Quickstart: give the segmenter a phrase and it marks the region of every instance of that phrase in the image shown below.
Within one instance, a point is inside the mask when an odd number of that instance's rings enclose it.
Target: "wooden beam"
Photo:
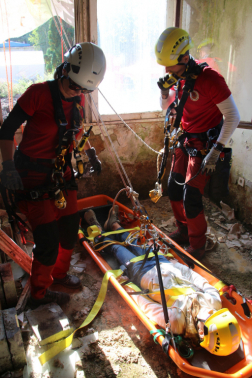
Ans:
[[[177,0],[176,3],[176,10],[175,21],[175,25],[176,27],[180,27],[180,21],[181,5],[181,0]]]
[[[29,277],[22,292],[21,296],[19,298],[18,302],[16,306],[16,310],[17,314],[19,314],[23,312],[25,308],[26,304],[30,294],[30,279]]]
[[[25,271],[29,274],[30,274],[32,262],[32,259],[7,235],[6,235],[4,231],[0,229],[0,249],[6,254],[14,261]]]

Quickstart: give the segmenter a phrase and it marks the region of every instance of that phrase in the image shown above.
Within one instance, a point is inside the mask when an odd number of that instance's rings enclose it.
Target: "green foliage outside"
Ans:
[[[55,67],[59,65],[62,61],[61,35],[60,35],[55,23],[56,22],[60,31],[59,22],[57,18],[55,19],[51,18],[51,19],[31,32],[17,38],[13,38],[12,40],[18,42],[22,42],[29,43],[34,46],[35,50],[42,50],[44,55],[45,65],[45,70],[47,74],[54,71]],[[63,54],[74,44],[74,28],[62,20],[62,25],[64,32],[62,29],[63,38],[64,42],[63,47]],[[70,45],[70,47],[65,37],[64,30],[66,34]]]
[[[54,71],[57,66],[62,63],[62,50],[61,37],[55,24],[55,20],[60,29],[58,19],[54,20],[53,18],[47,21],[47,22],[30,32],[20,37],[10,39],[15,42],[29,43],[38,51],[43,51],[45,63],[45,73],[44,78],[37,76],[37,78],[32,80],[26,78],[22,78],[16,83],[12,83],[12,92],[13,96],[24,93],[27,88],[32,84],[48,80],[52,80]],[[62,24],[64,31],[62,29],[64,43],[63,46],[63,55],[74,43],[74,28],[62,20]],[[0,82],[0,98],[4,98],[8,97],[8,91],[11,92],[11,87],[9,82],[9,90],[7,82]],[[68,41],[66,40],[64,30],[67,36]],[[68,40],[70,45],[69,47]]]
[[[36,79],[37,80],[31,80],[24,78],[20,79],[18,83],[13,83],[12,86],[12,92],[13,96],[24,93],[27,88],[31,85],[35,83],[43,82],[47,80],[51,80],[53,79],[53,75],[54,74],[50,73],[49,74],[45,74],[45,77],[43,78],[38,75]],[[8,87],[7,82],[0,82],[0,98],[4,98],[8,97]],[[9,83],[9,91],[11,91],[11,88]]]

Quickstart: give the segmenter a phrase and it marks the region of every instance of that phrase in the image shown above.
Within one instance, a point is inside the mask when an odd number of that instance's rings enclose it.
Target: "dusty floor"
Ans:
[[[175,364],[165,356],[160,346],[154,343],[149,333],[113,287],[109,283],[106,299],[97,317],[85,330],[80,332],[82,337],[93,331],[98,331],[98,342],[89,345],[82,358],[75,365],[76,372],[74,377],[103,378],[107,377],[132,378],[145,376],[163,378],[167,377],[174,378],[181,378],[192,377],[179,370]],[[252,299],[252,257],[251,250],[237,247],[230,249],[223,243],[219,243],[215,248],[207,253],[202,262],[224,281],[234,284],[239,291],[248,298]],[[61,307],[75,327],[79,327],[92,307],[98,295],[103,275],[100,270],[82,246],[76,245],[75,254],[80,253],[80,258],[86,265],[84,272],[78,275],[82,281],[83,289],[72,294],[70,303]],[[174,224],[163,229],[160,224],[173,216],[167,197],[163,197],[155,204],[149,200],[141,201],[154,223],[163,231],[167,233],[176,229]],[[227,234],[226,230],[218,226],[214,222],[221,214],[218,208],[205,199],[205,210],[209,225],[219,235]],[[31,332],[26,327],[23,336],[26,347],[29,345]],[[53,374],[49,372],[38,376],[35,371],[29,378],[52,378]],[[70,272],[76,274],[72,265]],[[238,222],[233,220],[229,223]]]

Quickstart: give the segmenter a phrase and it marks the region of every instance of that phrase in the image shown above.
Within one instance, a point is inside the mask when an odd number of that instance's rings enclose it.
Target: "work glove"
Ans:
[[[3,167],[3,169],[0,175],[1,184],[6,188],[12,190],[23,190],[23,184],[20,176],[15,167],[14,161],[12,160],[7,160],[2,163]]]
[[[157,84],[160,89],[162,94],[168,94],[171,87],[176,84],[179,78],[179,77],[175,75],[171,75],[167,74],[163,77],[165,78],[160,78]]]
[[[94,147],[91,148],[85,151],[85,152],[89,159],[90,165],[91,163],[92,168],[91,172],[96,172],[98,176],[101,172],[101,163],[96,154],[96,151]]]
[[[210,151],[205,157],[202,163],[202,173],[206,173],[207,175],[211,175],[211,173],[213,173],[216,167],[217,162],[220,154],[220,151],[216,150],[213,146]]]

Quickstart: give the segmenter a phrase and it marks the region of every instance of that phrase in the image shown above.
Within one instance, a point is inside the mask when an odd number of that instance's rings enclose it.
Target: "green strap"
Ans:
[[[158,336],[159,338],[160,334],[161,336],[165,336],[166,332],[162,329],[157,329],[153,330],[150,330],[150,333],[151,335],[156,334],[153,337],[154,342],[157,344],[159,343],[156,340]]]

